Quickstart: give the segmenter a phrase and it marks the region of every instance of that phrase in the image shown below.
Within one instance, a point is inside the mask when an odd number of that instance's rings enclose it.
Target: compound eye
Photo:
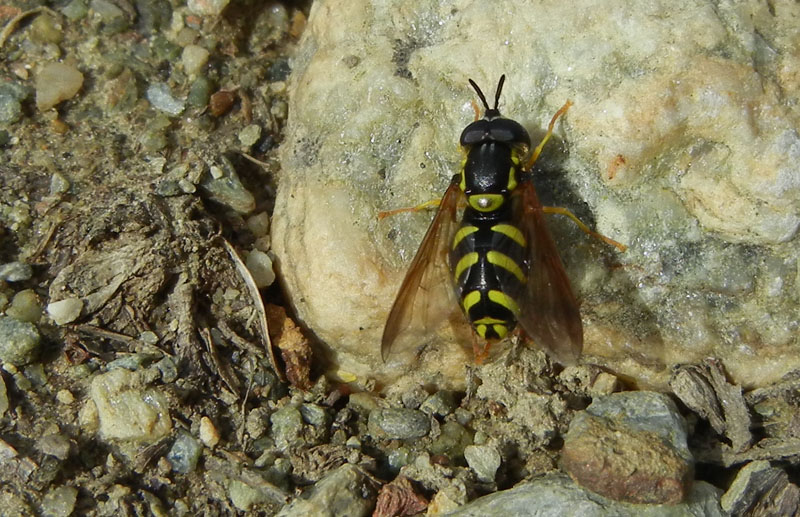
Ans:
[[[507,127],[497,127],[492,129],[490,135],[492,139],[497,141],[504,142],[512,142],[515,140],[515,136],[514,132]]]
[[[490,132],[489,123],[485,120],[478,120],[468,125],[463,131],[460,138],[460,144],[463,146],[471,146],[486,140],[486,139],[490,137]]]
[[[489,136],[493,140],[510,144],[523,144],[530,147],[530,137],[522,125],[515,121],[510,119],[496,119],[493,122]]]

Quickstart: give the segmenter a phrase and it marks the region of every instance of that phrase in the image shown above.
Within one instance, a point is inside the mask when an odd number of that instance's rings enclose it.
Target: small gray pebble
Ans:
[[[183,112],[185,105],[185,101],[174,97],[168,85],[158,82],[156,82],[149,85],[145,94],[148,101],[152,104],[154,108],[173,116],[179,115]]]
[[[330,421],[330,417],[324,408],[316,404],[303,404],[299,409],[304,421],[309,424],[315,427],[326,427]]]
[[[470,445],[465,448],[464,452],[464,456],[469,466],[476,474],[479,481],[487,483],[495,481],[496,473],[501,463],[501,457],[498,451],[494,447],[487,445]]]
[[[203,448],[201,442],[185,431],[181,431],[167,454],[167,458],[172,465],[174,471],[185,474],[193,471],[197,465]]]
[[[370,412],[368,423],[369,432],[375,436],[385,436],[391,439],[406,439],[419,438],[427,435],[430,430],[430,421],[428,416],[418,410],[403,408],[391,408],[387,409],[377,409]]]
[[[435,393],[426,399],[419,408],[422,411],[427,414],[442,416],[446,416],[454,411],[456,407],[454,392],[442,390]]]
[[[390,468],[397,473],[403,467],[411,463],[412,456],[408,448],[404,447],[400,447],[389,452],[387,459]]]
[[[32,276],[32,270],[31,265],[16,261],[0,265],[0,279],[10,282],[13,282],[29,280]]]
[[[31,363],[35,358],[39,347],[40,339],[40,335],[37,328],[34,324],[27,322],[23,322],[7,316],[0,316],[0,360],[18,366],[22,366]]]
[[[301,412],[296,408],[292,406],[286,406],[272,413],[270,417],[272,432],[276,445],[280,450],[285,450],[299,442],[302,438],[303,420]]]
[[[421,386],[415,386],[415,387],[404,392],[401,397],[403,405],[407,408],[414,409],[418,409],[420,406],[429,396],[428,392],[424,390]]]

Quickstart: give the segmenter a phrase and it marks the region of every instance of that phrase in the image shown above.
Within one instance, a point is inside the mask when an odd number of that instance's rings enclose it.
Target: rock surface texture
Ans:
[[[641,391],[614,394],[597,399],[583,412],[578,413],[572,421],[565,438],[562,460],[564,468],[577,483],[608,498],[624,502],[640,504],[676,504],[682,502],[689,492],[694,471],[692,457],[687,445],[686,423],[669,397],[658,393]]]
[[[315,3],[293,67],[289,125],[282,151],[282,174],[274,215],[274,245],[283,282],[300,319],[325,343],[334,373],[389,384],[411,376],[439,386],[461,386],[472,353],[452,340],[433,337],[416,367],[382,362],[379,350],[381,332],[401,280],[433,215],[428,212],[403,214],[378,221],[378,212],[439,198],[459,166],[458,136],[474,117],[469,77],[491,94],[501,74],[508,75],[499,110],[523,124],[537,142],[554,112],[568,99],[574,102],[540,160],[536,183],[544,203],[568,207],[601,232],[630,246],[624,255],[585,236],[569,222],[553,215],[548,220],[575,290],[582,303],[586,359],[648,386],[665,387],[670,366],[712,355],[720,357],[736,384],[763,385],[800,366],[796,245],[800,200],[800,63],[795,29],[800,7],[791,1],[722,3],[696,0],[639,4],[587,1],[530,6],[517,2],[323,0]]]

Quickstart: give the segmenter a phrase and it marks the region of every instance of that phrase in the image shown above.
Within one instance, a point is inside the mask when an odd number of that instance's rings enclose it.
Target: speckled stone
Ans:
[[[194,470],[197,465],[203,449],[202,443],[190,434],[184,431],[180,431],[166,457],[172,465],[173,470],[179,473],[185,474]]]
[[[449,421],[444,423],[440,427],[440,434],[432,443],[430,449],[431,453],[437,455],[444,455],[452,459],[460,459],[464,454],[465,447],[471,444],[473,437],[472,433],[459,423],[454,421]]]
[[[316,516],[320,517],[359,516],[368,517],[371,513],[377,498],[377,487],[375,482],[358,467],[349,464],[345,464],[328,474],[315,484],[301,497],[296,498],[278,513],[278,517],[299,517]]]
[[[429,212],[403,214],[379,220],[378,211],[419,204],[440,197],[462,160],[457,145],[460,132],[473,119],[471,77],[491,96],[500,74],[508,74],[499,109],[525,126],[536,142],[552,116],[568,99],[575,103],[558,124],[539,164],[537,185],[544,203],[567,206],[600,231],[631,246],[624,254],[592,241],[562,217],[547,218],[585,315],[585,353],[590,361],[649,385],[666,386],[671,365],[710,355],[724,357],[733,382],[761,386],[800,366],[800,339],[796,306],[798,200],[800,189],[800,141],[795,122],[800,115],[800,69],[794,48],[799,7],[791,2],[737,4],[695,0],[655,3],[600,2],[592,0],[531,6],[509,0],[475,2],[422,0],[413,4],[397,0],[321,0],[314,3],[291,70],[289,119],[281,155],[282,173],[273,219],[273,248],[282,267],[284,285],[299,317],[330,349],[334,369],[390,386],[399,381],[444,387],[463,387],[464,366],[472,361],[470,346],[463,347],[446,329],[419,337],[421,360],[414,364],[380,358],[380,336],[397,289],[433,215]]]
[[[63,63],[48,63],[43,66],[36,75],[36,102],[37,108],[41,111],[45,111],[55,106],[61,102],[70,99],[78,93],[82,86],[84,78],[82,73],[74,66]]]
[[[97,375],[92,381],[90,390],[91,404],[95,406],[99,420],[99,430],[102,438],[109,440],[123,440],[142,443],[153,443],[166,436],[172,431],[172,423],[169,411],[169,404],[165,395],[159,389],[144,386],[142,375],[122,368],[117,368],[106,373]]]
[[[38,352],[40,341],[40,335],[36,326],[32,323],[20,321],[8,316],[0,316],[0,361],[9,363],[19,367],[31,363],[35,359]]]
[[[10,282],[15,282],[27,280],[31,278],[33,273],[32,267],[28,264],[16,261],[3,264],[0,264],[0,279]]]
[[[575,416],[564,439],[562,465],[572,478],[582,486],[614,500],[639,504],[676,504],[682,502],[689,492],[692,481],[694,461],[687,444],[687,426],[674,403],[664,394],[640,391],[619,393],[595,399],[589,407]]]
[[[457,406],[455,398],[455,394],[451,391],[445,390],[440,390],[429,397],[422,403],[419,409],[425,413],[440,416],[445,416],[453,412]]]
[[[303,425],[303,419],[301,413],[296,407],[290,406],[286,406],[272,413],[270,419],[273,436],[277,447],[282,450],[286,449],[297,444],[301,437],[301,433]]]
[[[429,417],[420,411],[412,409],[402,408],[391,408],[387,409],[377,409],[370,412],[368,423],[368,427],[371,434],[378,437],[383,437],[391,439],[408,439],[419,438],[426,435],[430,430],[430,422]]]
[[[501,464],[501,456],[495,447],[488,445],[469,445],[464,450],[464,456],[469,466],[476,474],[479,481],[490,483],[494,482],[496,473]]]
[[[552,474],[526,483],[522,483],[511,489],[497,492],[477,499],[446,515],[454,517],[500,517],[515,516],[542,517],[560,517],[565,515],[565,509],[569,509],[569,515],[588,517],[721,517],[726,514],[720,509],[719,500],[721,491],[710,484],[700,481],[694,484],[685,502],[675,505],[632,505],[613,501],[581,488],[564,475]]]
[[[41,504],[41,514],[46,517],[68,517],[73,514],[78,496],[78,488],[71,486],[58,486],[48,491],[43,498]]]

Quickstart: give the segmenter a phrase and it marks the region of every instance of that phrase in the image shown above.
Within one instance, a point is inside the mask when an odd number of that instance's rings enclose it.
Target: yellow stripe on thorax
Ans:
[[[466,189],[466,185],[465,168],[467,161],[468,156],[467,155],[466,150],[462,148],[464,152],[463,158],[460,167],[460,178],[459,187],[463,193]]]
[[[517,176],[517,172],[519,169],[521,157],[520,154],[521,150],[517,148],[512,148],[511,155],[512,166],[509,171],[509,178],[507,186],[507,189],[509,192],[514,190],[518,185]]]

